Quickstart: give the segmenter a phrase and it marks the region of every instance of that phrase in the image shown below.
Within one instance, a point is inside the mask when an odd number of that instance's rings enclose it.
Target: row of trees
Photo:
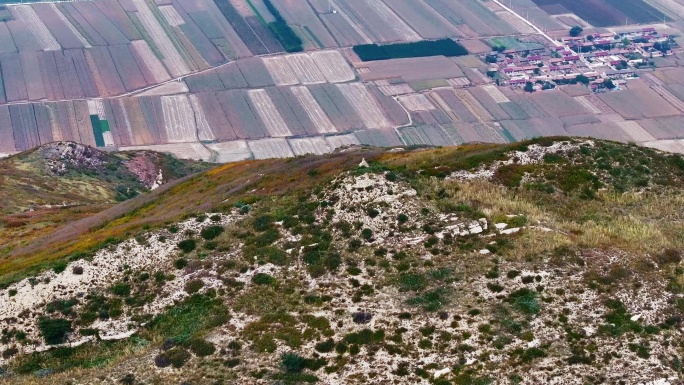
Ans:
[[[271,0],[264,0],[264,3],[270,13],[274,16],[275,20],[274,22],[268,23],[268,27],[283,46],[287,52],[303,52],[303,41],[287,23],[278,10],[272,3]]]

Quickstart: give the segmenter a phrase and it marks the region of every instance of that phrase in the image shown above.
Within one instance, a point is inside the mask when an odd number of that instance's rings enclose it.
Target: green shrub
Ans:
[[[112,293],[118,296],[124,297],[129,296],[131,292],[131,288],[130,284],[121,282],[123,283],[118,283],[114,285],[111,289]]]
[[[197,338],[198,339],[193,339],[189,342],[188,346],[191,351],[196,355],[200,357],[204,357],[212,354],[217,350],[213,343],[210,342],[203,339]]]
[[[166,351],[161,355],[175,368],[180,368],[184,366],[191,357],[191,354],[184,348],[180,347],[176,347]]]
[[[272,228],[273,227],[274,219],[272,216],[268,215],[262,215],[255,218],[253,225],[254,230],[258,232],[262,232]]]
[[[366,228],[362,230],[362,238],[368,241],[370,241],[373,237],[373,232],[371,229],[367,228]]]
[[[446,295],[446,290],[439,288],[425,293],[419,296],[410,299],[406,302],[410,305],[418,306],[422,307],[425,311],[437,311],[444,305],[448,302]]]
[[[650,349],[647,347],[642,345],[636,344],[629,344],[628,346],[631,351],[636,353],[637,356],[644,359],[648,359],[650,356]]]
[[[374,208],[369,208],[367,211],[368,216],[372,218],[375,218],[380,214],[378,210]]]
[[[424,349],[428,349],[432,348],[433,344],[432,343],[429,339],[422,339],[418,344],[419,348]]]
[[[513,354],[517,355],[521,360],[521,361],[525,363],[529,363],[538,358],[542,358],[547,356],[547,352],[541,349],[533,347],[533,348],[524,349],[520,348],[513,350]]]
[[[192,279],[194,280],[189,280],[185,285],[185,291],[189,294],[194,294],[198,292],[204,287],[204,283],[203,280],[199,279]]]
[[[379,330],[375,332],[369,329],[364,329],[360,331],[355,333],[350,333],[344,336],[344,342],[349,344],[358,345],[363,345],[377,343],[384,341],[385,335],[384,330]]]
[[[192,239],[185,239],[187,240],[180,241],[177,245],[179,249],[185,253],[189,253],[196,249],[197,244],[196,240]]]
[[[272,286],[276,284],[277,282],[276,278],[268,274],[264,273],[256,273],[252,278],[252,283],[253,283],[257,285],[267,285]]]
[[[503,291],[504,289],[504,287],[497,283],[487,283],[487,288],[491,291],[497,293],[499,293]]]
[[[321,342],[317,343],[315,346],[315,350],[319,352],[324,353],[331,352],[335,347],[335,343],[332,339],[328,339],[328,340]]]
[[[183,258],[178,258],[174,263],[174,267],[175,265],[176,269],[182,269],[188,266],[188,262],[187,260]]]
[[[508,300],[513,306],[513,307],[523,313],[532,315],[538,313],[540,309],[537,292],[526,288],[525,288],[514,291],[508,296]]]
[[[53,268],[53,271],[58,274],[63,272],[65,271],[67,266],[67,262],[65,261],[58,261]]]
[[[205,228],[201,230],[200,234],[202,238],[206,240],[210,240],[214,239],[220,235],[225,231],[223,227],[221,226],[216,225],[212,225]]]
[[[54,345],[63,343],[68,333],[72,332],[71,321],[60,318],[55,319],[41,318],[38,326],[47,345]]]
[[[425,288],[427,283],[425,278],[422,274],[404,273],[400,275],[399,280],[400,289],[404,291],[419,291]]]
[[[297,373],[301,372],[305,369],[306,365],[306,358],[294,353],[284,353],[281,357],[281,365],[286,372],[291,373]]]
[[[402,224],[406,223],[409,219],[409,217],[405,214],[401,213],[403,214],[399,214],[397,217],[398,222]]]

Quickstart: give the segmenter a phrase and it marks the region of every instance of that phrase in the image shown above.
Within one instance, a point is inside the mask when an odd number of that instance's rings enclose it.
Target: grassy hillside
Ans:
[[[207,164],[179,160],[169,155],[152,152],[107,153],[79,144],[63,142],[50,144],[0,160],[0,194],[3,198],[0,202],[0,257],[5,256],[15,248],[27,245],[29,240],[50,232],[61,225],[95,214],[117,203],[131,198],[156,186],[208,168]]]
[[[394,151],[362,149],[322,156],[228,164],[162,187],[32,241],[0,262],[6,288],[0,295],[0,320],[30,308],[32,314],[7,327],[0,345],[7,383],[30,384],[43,381],[85,383],[97,378],[104,383],[323,383],[327,384],[412,383],[435,384],[636,383],[660,379],[673,382],[682,376],[681,319],[684,312],[683,225],[681,210],[684,161],[681,157],[620,143],[563,138],[547,138],[509,145],[472,145],[455,148]],[[90,340],[80,347],[62,346],[44,353],[31,353],[40,346]],[[370,167],[358,167],[364,157]]]

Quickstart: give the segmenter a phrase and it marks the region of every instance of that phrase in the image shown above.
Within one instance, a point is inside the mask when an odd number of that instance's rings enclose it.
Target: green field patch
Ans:
[[[431,80],[421,81],[409,82],[409,86],[415,91],[418,92],[430,89],[441,87],[448,87],[449,83],[443,79],[439,79],[435,80]]]
[[[434,41],[422,41],[407,43],[388,44],[384,45],[372,44],[357,45],[352,48],[362,61],[386,60],[400,58],[407,58],[437,56],[448,56],[448,57],[468,55],[468,51],[461,45],[451,39],[442,39]]]
[[[497,37],[489,40],[490,45],[495,46],[503,46],[507,50],[529,50],[543,48],[543,45],[538,43],[526,42],[521,41],[514,37]]]
[[[98,147],[103,147],[105,146],[102,127],[101,121],[97,115],[90,115],[90,119],[93,132],[97,148]]]

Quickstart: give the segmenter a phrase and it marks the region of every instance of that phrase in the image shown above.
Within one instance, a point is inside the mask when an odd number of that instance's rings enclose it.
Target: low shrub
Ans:
[[[191,357],[190,353],[185,349],[181,347],[176,347],[164,352],[161,356],[164,358],[160,358],[160,362],[164,363],[168,361],[169,364],[175,368],[180,368],[184,366]],[[157,359],[155,359],[155,363],[157,363]]]
[[[314,347],[316,351],[323,353],[327,353],[332,351],[335,347],[335,343],[332,339],[328,339],[328,340],[321,342],[317,343]]]
[[[223,227],[222,226],[212,225],[214,226],[209,226],[201,230],[200,234],[203,239],[207,240],[211,240],[216,238],[220,235],[225,231]]]
[[[182,269],[188,266],[188,262],[187,260],[183,258],[178,258],[174,263],[174,267],[175,265],[176,269]]]
[[[199,279],[194,279],[187,282],[186,281],[185,287],[185,291],[189,294],[194,294],[198,292],[204,287],[204,284],[203,280]]]
[[[277,282],[276,278],[268,274],[264,273],[256,273],[252,278],[252,283],[253,283],[257,285],[267,285],[272,286],[276,284]]]
[[[64,342],[68,333],[72,332],[72,322],[66,319],[58,318],[54,319],[46,318],[41,318],[38,325],[46,344],[51,345],[59,344]]]
[[[192,239],[185,239],[187,240],[180,241],[177,245],[178,248],[185,253],[189,253],[196,249],[197,244],[196,240]]]
[[[204,357],[212,354],[217,350],[214,344],[210,342],[203,339],[198,338],[190,341],[188,345],[190,350],[196,355],[200,357]]]

